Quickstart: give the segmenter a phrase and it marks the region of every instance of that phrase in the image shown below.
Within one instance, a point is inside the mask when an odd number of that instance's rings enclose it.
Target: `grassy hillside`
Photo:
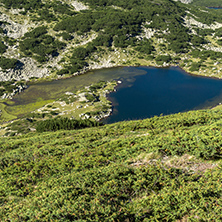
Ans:
[[[222,173],[221,162],[222,154],[221,109],[196,111],[135,121],[123,122],[102,126],[96,122],[63,118],[54,118],[60,113],[79,116],[79,110],[73,112],[72,106],[81,106],[89,117],[104,115],[110,107],[110,103],[106,100],[104,91],[112,90],[115,84],[111,82],[89,86],[75,93],[68,93],[57,102],[49,101],[43,109],[27,115],[24,119],[2,126],[0,134],[7,132],[8,137],[0,137],[0,221],[125,221],[221,221],[222,199]],[[0,0],[0,94],[4,99],[0,106],[0,121],[15,119],[17,114],[6,113],[6,106],[11,102],[8,98],[23,90],[28,79],[50,79],[82,73],[90,69],[123,65],[149,65],[160,66],[177,65],[194,74],[222,78],[222,16],[214,11],[168,0],[100,0],[62,1],[52,0],[48,1],[38,0]],[[27,134],[13,136],[20,132]],[[30,111],[32,106],[26,104]],[[94,109],[98,104],[99,110]]]
[[[0,142],[1,146],[0,165],[0,217],[1,221],[221,221],[222,200],[221,153],[222,139],[221,128],[222,122],[221,118],[222,110],[204,110],[142,120],[125,122],[88,129],[39,133],[32,133],[19,137],[2,138]]]

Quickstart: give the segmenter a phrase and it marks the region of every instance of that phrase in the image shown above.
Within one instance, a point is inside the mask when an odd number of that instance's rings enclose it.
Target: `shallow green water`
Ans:
[[[35,103],[39,101],[44,101],[58,98],[66,92],[72,92],[86,86],[92,85],[90,84],[101,81],[110,81],[116,79],[116,80],[121,79],[132,81],[135,76],[140,75],[146,74],[146,71],[142,70],[138,70],[137,68],[133,67],[118,67],[116,68],[103,69],[89,72],[83,75],[76,76],[71,78],[39,83],[31,85],[22,94],[16,95],[13,99],[14,104],[8,106],[8,111],[12,112],[15,107],[18,106],[25,105]]]

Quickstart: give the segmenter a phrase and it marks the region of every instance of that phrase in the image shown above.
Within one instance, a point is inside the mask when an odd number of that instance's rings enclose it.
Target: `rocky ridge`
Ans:
[[[70,0],[66,2],[70,4],[75,8],[76,11],[86,10],[90,8],[86,5],[85,5],[81,2],[75,0],[73,1],[74,0]]]
[[[18,46],[19,46],[18,42],[13,46],[8,46],[7,52],[3,54],[8,58],[15,58],[20,61],[20,65],[17,69],[11,70],[0,70],[0,81],[8,81],[13,79],[20,80],[24,79],[28,80],[32,77],[42,78],[47,77],[51,75],[53,70],[58,70],[62,69],[62,65],[58,63],[60,60],[69,55],[71,49],[76,47],[85,45],[90,42],[97,37],[98,33],[93,33],[89,38],[81,37],[83,41],[77,44],[72,42],[67,42],[67,48],[61,52],[60,52],[59,56],[54,58],[50,58],[46,64],[41,65],[33,59],[28,57],[22,57],[19,53]],[[32,23],[27,19],[21,24],[12,20],[9,15],[2,13],[0,16],[0,21],[3,21],[7,23],[0,25],[5,31],[5,35],[9,37],[14,39],[18,39],[22,37],[27,32],[32,28],[39,26],[37,23]],[[89,66],[84,68],[83,70],[74,74],[74,75],[79,74],[91,69],[96,69],[112,67],[118,65],[120,65],[126,61],[126,59],[121,59],[118,54],[115,63],[112,57],[104,58],[100,58],[96,61],[89,61]],[[195,35],[195,30],[192,30],[193,26],[204,29],[212,29],[214,30],[222,27],[222,24],[216,23],[209,25],[204,24],[196,20],[191,15],[184,18],[186,28],[187,26]],[[140,41],[144,38],[149,39],[153,38],[156,33],[157,35],[158,30],[143,27],[143,32],[137,37]],[[88,6],[78,1],[66,0],[66,2],[74,7],[76,11],[85,10],[89,8]],[[20,10],[12,10],[11,8],[10,13],[13,14],[17,14]],[[181,0],[181,2],[188,4],[192,0]],[[162,34],[166,34],[169,32],[167,30]],[[221,51],[215,48],[214,51]],[[74,38],[75,39],[79,38],[76,35]],[[149,24],[153,21],[145,23]]]
[[[185,26],[188,27],[190,29],[192,29],[192,25],[202,29],[211,29],[213,30],[218,29],[222,27],[222,24],[217,22],[214,23],[210,25],[205,24],[200,22],[196,20],[192,17],[185,16],[187,17],[184,18]]]
[[[28,86],[26,85],[18,85],[16,89],[15,90],[14,88],[12,93],[6,93],[0,98],[5,99],[12,99],[13,97],[14,96],[19,93],[20,93],[25,90]]]
[[[0,21],[5,22],[0,26],[4,29],[5,35],[6,35],[11,38],[16,39],[18,39],[24,36],[24,34],[28,32],[30,28],[38,27],[36,26],[38,25],[31,22],[27,19],[24,20],[23,24],[19,24],[19,23],[13,21],[8,15],[4,14],[0,14]]]

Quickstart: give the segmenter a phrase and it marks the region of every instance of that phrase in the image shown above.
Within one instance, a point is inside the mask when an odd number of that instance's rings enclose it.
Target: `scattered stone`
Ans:
[[[75,95],[71,92],[66,92],[65,95]]]
[[[1,15],[0,13],[0,20],[6,22],[6,24],[2,24],[1,27],[5,30],[8,37],[16,39],[20,38],[24,36],[24,34],[28,32],[30,28],[36,27],[36,24],[32,23],[28,20],[26,19],[23,24],[15,23],[17,22],[12,21],[8,15],[2,13]]]
[[[214,29],[212,30],[218,29],[222,27],[222,24],[217,22],[216,22],[210,25],[205,24],[195,20],[194,18],[189,16],[190,17],[186,16],[184,19],[185,25],[187,27],[191,30],[192,30],[192,25],[193,25],[199,28],[206,29]]]
[[[75,0],[73,1],[71,0],[69,1],[72,6],[76,9],[76,11],[86,10],[90,8],[88,6],[83,4],[82,2],[76,1]]]
[[[19,85],[15,90],[14,88],[12,93],[4,93],[2,97],[0,98],[5,99],[12,99],[12,97],[19,93],[23,92],[27,87],[26,85]]]
[[[190,4],[193,0],[173,0],[176,1],[180,1],[182,3],[186,4]]]

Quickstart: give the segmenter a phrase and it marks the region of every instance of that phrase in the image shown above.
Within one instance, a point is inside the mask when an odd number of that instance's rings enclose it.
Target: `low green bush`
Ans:
[[[3,69],[15,69],[18,63],[18,60],[16,59],[6,58],[2,56],[1,58],[0,56],[0,67]]]
[[[5,52],[6,52],[7,47],[1,40],[0,43],[0,54],[4,53]]]
[[[54,131],[65,129],[68,130],[75,129],[79,129],[89,127],[93,127],[101,125],[101,123],[96,122],[89,120],[73,120],[68,118],[64,118],[60,117],[61,118],[48,119],[43,121],[39,121],[37,124],[36,130],[39,132]]]
[[[192,63],[192,64],[189,70],[192,72],[195,71],[199,71],[199,69],[201,65],[200,63]]]

